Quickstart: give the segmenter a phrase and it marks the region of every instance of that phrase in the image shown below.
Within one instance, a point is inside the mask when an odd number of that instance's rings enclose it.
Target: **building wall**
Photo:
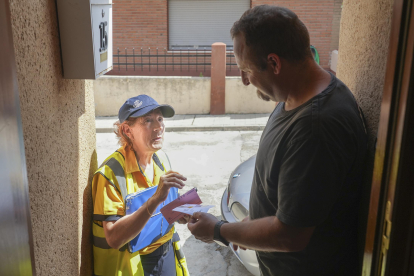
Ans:
[[[24,0],[10,0],[12,27],[16,59],[21,112],[27,167],[34,245],[36,275],[92,275],[91,218],[91,201],[90,182],[92,174],[96,168],[94,112],[93,82],[82,80],[66,80],[62,78],[59,38],[55,0],[28,1]]]
[[[334,10],[332,24],[332,28],[331,45],[330,49],[333,50],[338,50],[339,46],[340,25],[341,18],[342,6],[343,0],[334,0]]]
[[[142,0],[138,1],[124,0],[113,0],[113,41],[114,53],[116,53],[116,49],[124,50],[127,47],[130,51],[134,47],[137,49],[143,47],[147,48],[150,47],[154,49],[157,47],[162,48],[168,48],[168,0]]]
[[[167,103],[174,107],[176,114],[209,114],[210,110],[211,90],[211,82],[210,78],[202,77],[164,77],[132,76],[106,76],[94,81],[94,87],[96,112],[96,116],[117,116],[119,109],[128,98],[141,94],[146,94],[154,98],[160,103]],[[275,107],[274,102],[265,102],[256,97],[256,89],[252,86],[244,86],[239,77],[226,77],[225,110],[226,113],[270,113]]]
[[[262,100],[257,97],[257,88],[252,85],[246,86],[243,84],[240,77],[226,77],[225,88],[225,113],[235,114],[252,113],[270,113],[274,110],[275,106],[275,102],[270,101],[268,102]]]
[[[168,0],[149,0],[141,1],[119,0],[113,0],[114,44],[114,55],[119,47],[120,54],[125,54],[125,48],[128,48],[128,54],[132,54],[132,47],[137,51],[142,47],[146,50],[150,47],[153,54],[157,46],[160,50],[168,47]],[[339,33],[340,3],[343,0],[282,0],[278,1],[256,0],[252,0],[252,7],[263,4],[284,6],[294,11],[307,26],[311,37],[311,44],[316,47],[320,55],[320,63],[322,67],[329,68],[330,52],[338,47]],[[136,75],[141,74],[137,70]],[[157,74],[154,70],[152,74]],[[117,62],[116,58],[113,62]]]
[[[351,89],[364,112],[368,123],[369,133],[372,141],[376,135],[378,127],[384,80],[388,50],[391,21],[393,0],[344,0],[343,4],[341,24],[340,41],[339,45],[340,49],[338,59],[337,76]]]
[[[166,103],[173,106],[177,114],[208,114],[210,107],[210,78],[174,77],[155,77],[133,76],[106,76],[94,81],[94,90],[96,101],[96,116],[117,116],[119,109],[128,98],[142,94],[146,94],[152,97],[161,104]]]

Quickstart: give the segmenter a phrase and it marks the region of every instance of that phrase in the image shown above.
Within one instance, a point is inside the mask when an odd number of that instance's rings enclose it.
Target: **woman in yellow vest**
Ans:
[[[134,253],[128,252],[127,243],[140,233],[159,204],[166,200],[170,187],[183,188],[186,178],[180,174],[172,171],[168,158],[162,150],[165,129],[163,119],[174,115],[174,109],[168,105],[160,105],[152,98],[146,95],[141,95],[128,99],[120,109],[118,116],[119,120],[115,125],[115,133],[119,140],[121,147],[106,159],[94,176],[92,185],[93,207],[93,231],[94,275],[117,276],[162,276],[189,275],[184,255],[180,249],[179,238],[174,228],[148,246]],[[146,203],[133,213],[129,215],[125,215],[124,195],[136,192],[158,185],[157,191]],[[179,222],[185,224],[185,219]]]

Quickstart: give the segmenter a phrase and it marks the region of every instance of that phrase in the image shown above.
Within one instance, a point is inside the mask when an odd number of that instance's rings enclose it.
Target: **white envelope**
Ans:
[[[182,205],[173,209],[173,211],[179,212],[187,214],[192,215],[196,212],[203,212],[207,213],[210,208],[214,207],[214,205],[208,205],[190,204],[185,204],[183,205]]]

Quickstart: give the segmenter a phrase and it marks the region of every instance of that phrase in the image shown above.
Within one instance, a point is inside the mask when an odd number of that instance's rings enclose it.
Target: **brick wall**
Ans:
[[[132,54],[132,48],[135,48],[135,53],[140,52],[141,46],[147,51],[150,46],[152,54],[158,46],[160,53],[164,48],[168,48],[168,0],[113,0],[113,35],[114,55],[120,48],[121,54],[125,54],[125,48],[128,48],[128,54]],[[254,6],[264,4],[277,5],[286,7],[295,12],[308,28],[311,39],[311,44],[315,46],[319,53],[321,66],[329,69],[330,52],[338,47],[339,35],[339,25],[342,0],[283,0],[275,1],[251,0],[251,5]],[[153,70],[144,74],[158,74]],[[113,74],[123,74],[120,71],[114,70]],[[128,75],[135,74],[129,70]],[[137,75],[142,74],[142,72],[137,71]],[[120,62],[124,62],[121,57]],[[119,59],[114,59],[115,63]]]
[[[338,50],[339,46],[339,44],[340,22],[342,9],[342,4],[343,0],[334,0],[334,11],[332,24],[332,28],[331,47],[331,51],[334,50]]]
[[[146,48],[167,47],[168,37],[168,19],[167,15],[168,11],[167,4],[168,4],[167,0],[113,0],[113,40],[114,54],[117,48],[123,49],[128,48],[128,49],[144,47]]]

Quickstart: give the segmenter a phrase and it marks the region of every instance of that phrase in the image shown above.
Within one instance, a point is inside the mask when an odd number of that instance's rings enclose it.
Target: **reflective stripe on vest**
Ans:
[[[121,194],[123,200],[125,201],[125,198],[127,195],[126,179],[125,176],[124,169],[120,163],[115,158],[111,158],[106,164],[113,172],[115,174],[116,178],[117,179]]]
[[[181,248],[176,249],[175,247],[175,252],[178,259],[179,260],[183,259],[185,257],[183,252],[182,252]],[[180,241],[180,239],[178,233],[175,232],[173,235],[172,242],[175,243]]]
[[[176,275],[179,276],[189,276],[188,268],[187,266],[185,257],[181,249],[180,242],[179,244],[180,239],[178,233],[174,232],[172,240],[173,248],[175,253],[176,267]]]
[[[104,249],[111,249],[111,248],[108,244],[106,240],[106,238],[99,237],[93,236],[93,245],[99,248]]]
[[[113,249],[107,242],[107,241],[105,237],[98,237],[93,235],[93,245],[98,248],[105,249]],[[123,252],[124,251],[128,248],[128,244],[126,244],[120,248],[119,251]]]

